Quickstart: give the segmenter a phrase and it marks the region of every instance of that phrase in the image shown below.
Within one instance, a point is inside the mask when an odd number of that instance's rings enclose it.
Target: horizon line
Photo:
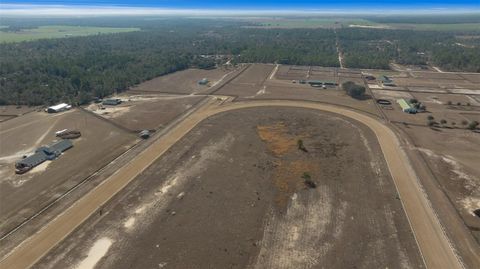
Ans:
[[[449,7],[439,7],[419,8],[423,5],[417,6],[393,7],[385,8],[371,7],[367,9],[362,9],[357,7],[343,8],[302,8],[296,9],[284,8],[274,9],[260,8],[224,9],[178,8],[170,8],[139,6],[111,5],[66,5],[34,4],[18,4],[0,3],[0,15],[5,16],[31,16],[35,17],[52,16],[58,17],[79,16],[87,17],[96,16],[144,16],[167,15],[186,16],[190,15],[201,16],[230,16],[234,15],[241,16],[255,15],[253,16],[270,15],[329,15],[386,15],[441,15],[450,14],[454,15],[463,14],[480,14],[480,8],[476,7],[458,6],[457,8]]]

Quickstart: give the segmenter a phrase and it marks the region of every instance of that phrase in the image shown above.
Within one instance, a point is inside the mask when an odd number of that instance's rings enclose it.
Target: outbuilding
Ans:
[[[18,161],[15,163],[16,173],[18,174],[22,174],[28,171],[34,167],[42,163],[47,160],[53,160],[60,156],[62,152],[63,152],[74,146],[69,139],[63,139],[54,143],[49,146],[43,146],[38,148],[35,153]]]
[[[207,78],[204,78],[198,81],[199,86],[200,85],[207,85],[209,81]]]
[[[104,99],[102,102],[103,105],[112,105],[114,106],[122,103],[121,99],[117,98],[113,98],[109,99]]]
[[[71,105],[69,105],[65,103],[62,103],[57,105],[49,107],[46,110],[46,112],[51,113],[56,113],[64,111],[71,109]]]
[[[416,114],[417,112],[417,110],[413,107],[404,99],[398,99],[397,102],[400,106],[402,109],[402,111],[411,114]]]
[[[384,86],[395,86],[394,82],[391,79],[384,75],[383,75],[379,77],[381,84]]]

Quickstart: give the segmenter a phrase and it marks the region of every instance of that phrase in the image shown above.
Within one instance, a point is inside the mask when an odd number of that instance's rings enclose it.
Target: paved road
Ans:
[[[392,130],[377,120],[363,114],[331,105],[300,101],[255,101],[231,103],[215,99],[208,102],[204,106],[173,128],[163,137],[156,141],[131,161],[69,208],[37,233],[18,247],[0,263],[0,269],[26,268],[30,267],[92,215],[97,213],[100,207],[104,204],[162,155],[173,145],[204,119],[215,114],[232,110],[252,107],[271,106],[297,107],[314,109],[336,113],[356,120],[371,128],[376,135],[402,201],[406,213],[425,262],[428,268],[445,268],[452,269],[463,268],[453,250],[410,165],[407,157],[401,148],[398,140]]]

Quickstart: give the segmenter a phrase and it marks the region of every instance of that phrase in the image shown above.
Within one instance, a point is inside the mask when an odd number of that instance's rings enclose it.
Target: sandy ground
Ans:
[[[153,95],[125,95],[117,96],[125,101],[121,104],[116,106],[106,106],[95,104],[90,105],[88,109],[132,131],[151,130],[158,130],[162,128],[174,119],[186,111],[205,96],[185,95],[163,95],[159,94]],[[99,108],[104,106],[104,110]]]
[[[476,139],[471,139],[470,135],[476,135],[469,132],[466,136],[463,130],[455,129],[440,129],[439,136],[426,134],[422,132],[437,132],[428,128],[404,125],[402,127],[429,141],[423,141],[418,138],[418,143],[423,145],[417,149],[429,158],[429,162],[435,174],[440,175],[441,188],[445,188],[451,199],[467,224],[478,239],[478,218],[474,218],[471,214],[471,208],[477,207],[477,198],[475,186],[472,182],[478,182],[478,178],[479,172],[473,163],[477,160],[475,155],[471,156],[476,152],[474,149],[478,148],[479,144]],[[321,91],[312,88],[306,85],[293,84],[290,80],[284,78],[287,76],[293,77],[310,76],[317,75],[321,77],[328,76],[331,69],[320,68],[316,67],[288,67],[281,65],[278,69],[274,76],[276,79],[269,80],[268,78],[272,73],[271,71],[276,65],[253,65],[229,84],[217,92],[221,94],[223,90],[229,90],[231,95],[236,96],[239,100],[274,99],[292,99],[325,102],[345,106],[366,112],[373,115],[378,114],[372,100],[361,100],[363,101],[354,100],[346,96],[340,91],[332,89]],[[243,254],[239,256],[248,256],[253,258],[248,260],[248,266],[253,267],[264,262],[280,268],[284,266],[297,265],[294,263],[286,263],[282,257],[278,256],[274,256],[269,252],[263,256],[258,254],[262,252],[265,253],[265,249],[275,249],[275,253],[284,253],[285,249],[291,250],[290,246],[299,246],[295,241],[287,241],[293,238],[301,238],[305,241],[312,240],[317,240],[314,238],[319,238],[314,231],[311,237],[306,238],[302,237],[302,233],[298,232],[298,228],[289,229],[285,230],[285,227],[291,228],[299,225],[302,227],[300,231],[304,231],[312,232],[312,227],[323,227],[319,223],[315,223],[316,226],[308,226],[310,223],[297,223],[296,226],[290,226],[298,216],[299,210],[302,215],[316,216],[319,211],[323,214],[326,214],[332,210],[327,207],[316,208],[313,213],[308,210],[308,205],[312,198],[308,196],[301,196],[296,192],[290,194],[289,199],[283,199],[288,202],[284,210],[272,209],[268,207],[263,211],[262,216],[269,216],[264,218],[260,224],[256,223],[254,227],[263,227],[263,230],[256,234],[261,237],[262,241],[255,241],[254,244],[249,241],[246,245],[251,244],[257,248],[253,251],[246,247],[247,253],[240,251],[237,252]],[[147,212],[151,212],[151,206],[155,207],[156,203],[150,204],[143,204],[133,209],[129,205],[122,202],[124,206],[121,210],[113,210],[123,212],[116,214],[109,210],[114,207],[120,207],[113,203],[107,207],[108,211],[107,216],[111,216],[112,221],[106,221],[111,217],[106,217],[99,220],[101,227],[100,231],[105,231],[105,234],[97,233],[85,234],[80,237],[76,235],[66,243],[62,245],[64,253],[76,253],[77,256],[59,256],[59,259],[65,259],[65,261],[56,260],[52,258],[54,254],[58,254],[62,251],[58,250],[43,262],[44,266],[59,264],[65,264],[71,267],[83,265],[87,264],[88,266],[108,260],[111,253],[116,253],[115,249],[124,249],[118,244],[123,245],[123,237],[119,237],[119,230],[134,232],[134,237],[138,235],[135,231],[144,223],[142,216]],[[11,120],[0,123],[0,135],[4,135],[3,130],[9,129],[16,130],[11,134],[18,142],[10,144],[2,143],[2,156],[0,156],[0,163],[4,163],[0,171],[5,171],[5,163],[10,162],[15,158],[21,155],[31,149],[36,145],[43,143],[49,139],[48,133],[54,129],[62,121],[57,119],[58,116],[44,116],[48,114],[31,113]],[[195,171],[193,161],[187,165],[183,162],[175,164],[167,165],[166,168],[162,167],[157,168],[160,171],[153,176],[147,173],[145,177],[151,176],[145,186],[149,184],[161,184],[158,189],[154,198],[159,196],[163,199],[163,193],[173,197],[162,201],[158,210],[163,214],[154,215],[155,223],[159,225],[165,225],[163,229],[167,229],[167,231],[174,231],[173,225],[169,221],[181,215],[177,211],[170,209],[168,205],[177,205],[174,201],[185,201],[188,197],[188,191],[178,191],[175,186],[186,186],[192,189],[192,193],[200,193],[205,190],[198,190],[199,186],[195,185],[193,187],[182,181],[182,178],[189,177],[189,172],[181,173],[175,169],[183,166],[185,171],[191,168]],[[467,88],[475,90],[475,79],[477,79],[477,75],[444,73],[422,72],[409,72],[408,74],[401,72],[395,72],[367,70],[373,74],[388,74],[396,78],[400,78],[401,85],[415,85],[409,89],[424,89],[432,91],[444,92],[445,93],[453,89],[460,91]],[[445,95],[433,93],[434,97],[426,93],[409,92],[421,101],[427,103],[429,113],[423,113],[415,115],[408,115],[400,111],[399,108],[393,105],[394,110],[384,110],[389,119],[401,122],[405,122],[413,124],[424,125],[426,121],[426,116],[430,114],[435,116],[437,120],[444,118],[450,122],[454,121],[458,123],[463,119],[476,119],[478,116],[474,110],[468,110],[464,107],[446,106],[443,99],[463,95]],[[158,87],[158,85],[170,85],[176,89],[183,93],[192,93],[190,89],[195,88],[196,81],[186,79],[190,82],[182,82],[185,78],[176,73],[169,76],[177,74],[179,76],[176,80],[172,78],[173,84],[163,83],[162,78],[158,78],[158,82],[147,84],[146,91],[138,91],[139,94],[149,95],[149,90],[156,91],[160,89],[162,92],[164,88]],[[207,147],[210,151],[218,153],[222,156],[226,156],[224,151],[213,148],[208,148],[210,144],[206,141],[203,141],[200,146],[194,145],[190,145],[191,151],[184,152],[183,156],[179,156],[174,153],[170,152],[170,155],[175,155],[178,160],[184,160],[189,159],[185,156],[197,156],[192,159],[196,158],[200,155],[196,154],[192,155],[191,152],[201,152],[201,148]],[[172,253],[172,257],[176,257],[178,263],[187,253],[182,249],[190,246],[186,243],[180,246],[176,244],[175,234],[173,237],[167,237],[166,242],[173,244],[178,252]],[[336,198],[332,200],[324,191],[331,192],[328,186],[321,189],[316,189],[320,197],[324,197],[320,201],[325,204],[334,204],[338,208],[343,208],[344,204],[336,202]],[[60,161],[60,159],[54,162],[44,164],[33,171],[35,175],[43,175],[51,171],[57,171],[60,169],[52,170],[56,162]],[[131,112],[130,107],[117,109],[119,110],[109,115],[113,118],[120,118],[125,117],[128,119],[127,115],[135,115]],[[228,187],[231,182],[225,184],[219,179],[210,179],[209,183],[212,188],[218,184],[223,186],[216,188],[215,194],[221,193]],[[226,161],[216,161],[218,156],[208,157],[201,159],[209,165],[205,165],[208,166],[216,167],[220,170],[224,168],[215,163],[219,162],[223,164]],[[259,128],[250,127],[257,131],[253,132],[259,137],[263,144],[254,144],[258,147],[264,145],[265,153],[271,153],[272,151],[266,140],[261,140],[262,136]],[[240,136],[231,138],[227,136],[226,140],[218,140],[220,144],[227,146],[234,145]],[[261,125],[266,129],[275,131],[282,128],[278,121],[273,123]],[[176,225],[176,229],[185,225],[191,229],[190,220],[188,216],[181,222],[172,222]],[[144,194],[137,193],[132,199],[132,204],[142,203]],[[35,134],[35,140],[28,136],[28,132],[22,131],[24,128],[38,130]],[[99,143],[104,143],[96,147],[107,146],[110,148],[119,148],[108,143],[113,141],[96,141]],[[222,199],[220,196],[220,201],[224,201],[235,193],[237,189],[229,189],[228,196],[224,195]],[[148,236],[141,235],[149,244],[145,243],[147,250],[150,245],[154,239],[158,241],[161,239],[153,237],[149,242]],[[296,255],[286,256],[289,257],[303,257],[301,260],[308,256],[309,260],[312,256],[307,255],[301,255],[299,254],[312,253],[307,251]],[[229,258],[237,256],[229,252],[230,248],[224,248],[223,251],[229,254],[222,254]],[[195,202],[203,201],[204,200],[193,200],[188,203],[194,208],[200,207],[201,203],[197,205]],[[29,184],[34,181],[28,181],[17,180],[16,183],[21,186]],[[83,230],[93,229],[92,222],[97,222],[98,219],[90,220],[88,225]],[[284,239],[271,243],[273,236],[279,234]],[[156,265],[160,268],[167,267],[168,261],[161,261]],[[127,257],[123,258],[127,261],[131,261],[136,258],[131,255],[120,252]],[[77,124],[73,127],[78,128],[80,119],[67,121],[71,124]],[[161,248],[168,253],[168,251],[162,244],[157,242],[154,248]],[[211,220],[202,215],[195,218],[205,222]],[[219,213],[229,217],[231,213],[218,209]],[[273,171],[278,167],[279,163],[274,163],[271,167],[266,166]],[[218,229],[224,229],[223,222],[219,222],[218,226],[212,225]],[[291,166],[284,162],[279,164],[290,169],[297,166]],[[150,230],[147,229],[146,234],[150,231],[154,231],[155,227],[152,229],[148,221],[146,223]],[[85,238],[86,240],[81,244],[72,241]],[[245,155],[252,154],[257,158],[258,152],[246,152]],[[358,72],[344,75],[354,78]],[[208,91],[212,88],[207,87],[198,91],[200,93],[204,91]],[[284,217],[281,218],[275,215],[277,211],[282,213]],[[478,95],[471,95],[467,100],[476,99]],[[189,146],[189,141],[181,140],[185,142],[186,151]],[[143,188],[135,184],[143,181],[136,181],[133,188]],[[132,243],[134,246],[137,242],[140,246],[144,246],[133,239]],[[336,216],[328,223],[336,223]],[[259,159],[263,158],[272,157],[271,154],[266,154],[269,156],[258,157]],[[184,176],[175,176],[174,170]],[[127,237],[125,245],[131,246],[128,239]],[[172,175],[171,177],[165,178],[159,175]],[[289,135],[295,132],[287,128]],[[278,196],[272,193],[274,202]],[[188,234],[189,230],[185,228],[182,232]],[[33,188],[26,189],[27,191],[34,190],[36,187],[32,185]],[[217,133],[225,134],[225,130],[223,129]],[[274,177],[277,175],[272,171],[270,177]],[[200,234],[204,231],[201,228],[197,228]],[[5,174],[0,174],[1,179],[5,178]],[[203,251],[210,251],[210,248],[199,252],[193,252],[194,254]],[[141,113],[137,111],[137,114],[148,113],[148,110]],[[414,75],[418,78],[409,78],[410,75]],[[233,253],[238,253],[235,251],[240,249],[235,247]],[[310,138],[301,136],[305,141]],[[180,210],[184,210],[180,204],[178,204]],[[287,211],[292,206],[291,214]],[[314,257],[318,254],[313,254],[312,260],[315,261]],[[205,236],[204,240],[208,243],[208,238]],[[203,170],[197,173],[208,173]],[[466,100],[462,96],[457,99]],[[366,136],[368,141],[370,140],[368,133]],[[225,174],[227,179],[231,174]],[[127,209],[132,211],[127,215]],[[209,235],[215,236],[214,231]],[[80,139],[77,143],[80,143],[84,140]],[[376,264],[372,264],[374,268],[377,268]],[[258,198],[259,196],[255,194],[253,197]],[[145,187],[147,193],[150,189]],[[329,265],[334,267],[337,263]],[[213,124],[207,127],[213,128]],[[449,142],[442,144],[444,140]],[[19,151],[19,145],[23,150]],[[70,156],[67,154],[61,158]],[[407,87],[398,87],[400,88],[407,89]],[[277,157],[275,158],[284,158],[284,156]],[[245,258],[236,257],[240,260]],[[234,168],[227,167],[233,171]],[[216,176],[215,172],[210,174]],[[130,193],[125,195],[131,197]],[[243,76],[246,72],[249,75]],[[287,170],[280,170],[283,173]],[[3,149],[6,148],[5,155]],[[33,197],[27,193],[25,195]],[[190,212],[195,216],[195,212]],[[256,256],[252,254],[256,251]],[[398,266],[393,266],[393,268],[398,268]],[[65,171],[62,167],[61,172]],[[289,243],[284,244],[285,240]],[[74,149],[78,148],[76,144]],[[457,147],[458,151],[453,149]],[[154,253],[148,251],[145,253]],[[371,142],[370,146],[374,147]],[[338,263],[342,265],[345,268],[344,264]],[[181,89],[189,89],[184,91]],[[84,159],[92,160],[84,157]],[[233,185],[237,187],[243,186]],[[219,206],[215,204],[211,206]],[[250,224],[252,228],[254,224]],[[236,230],[231,232],[234,234]],[[333,230],[329,230],[334,234]],[[68,243],[70,247],[66,247]],[[321,248],[323,250],[329,248]],[[437,260],[441,260],[439,256]],[[110,265],[108,262],[104,264]],[[418,267],[414,265],[410,267]],[[390,94],[387,91],[386,95]],[[275,118],[272,115],[272,120]],[[237,233],[242,235],[242,232]],[[211,166],[214,164],[218,166]],[[306,166],[299,166],[304,168]],[[198,212],[205,212],[200,210]],[[271,223],[278,223],[274,225]],[[325,224],[327,228],[330,227]],[[246,209],[244,211],[249,212]],[[217,214],[216,212],[211,214]],[[342,219],[343,217],[337,217]],[[473,100],[471,103],[474,104]],[[278,79],[283,78],[283,80]],[[210,196],[215,197],[215,195]],[[254,205],[259,206],[259,204]]]
[[[378,157],[379,146],[365,127],[324,113],[295,109],[264,108],[239,111],[215,116],[204,122],[178,143],[163,157],[147,170],[114,201],[105,208],[102,217],[93,218],[38,264],[37,268],[75,268],[87,264],[86,268],[92,268],[92,261],[100,268],[238,268],[344,268],[354,266],[358,268],[421,268],[422,262],[383,159]],[[306,188],[301,177],[304,172],[309,172],[318,186],[314,189]],[[296,143],[298,137],[304,140],[308,153],[297,150]]]
[[[130,92],[164,93],[185,94],[198,93],[209,89],[209,87],[214,85],[217,81],[223,78],[227,74],[234,70],[218,69],[209,70],[195,69],[189,69],[177,72],[163,76],[158,77],[148,81],[144,82],[137,86],[132,88]],[[206,77],[211,82],[207,85],[199,85],[198,81]]]
[[[480,169],[478,166],[478,155],[476,150],[472,150],[480,147],[480,136],[469,131],[446,129],[435,131],[428,128],[412,127],[403,129],[414,139],[418,151],[424,155],[440,184],[444,189],[458,211],[479,242],[480,242],[480,219],[473,215],[473,210],[480,208]]]
[[[0,166],[0,214],[1,226],[0,230],[2,235],[24,219],[30,216],[81,180],[109,162],[130,147],[135,140],[135,136],[126,133],[82,111],[73,110],[64,113],[56,114],[48,114],[44,112],[33,112],[17,118],[2,123],[0,130],[1,141]],[[39,146],[51,143],[56,140],[55,131],[63,129],[73,129],[80,130],[82,134],[81,138],[73,141],[74,147],[63,154],[57,160],[46,162],[23,175],[14,175],[14,163],[24,155],[29,155]]]
[[[274,99],[304,100],[309,101],[318,101],[328,103],[336,104],[360,110],[376,116],[378,113],[373,101],[368,98],[365,100],[355,100],[348,96],[341,90],[337,87],[330,85],[327,89],[315,88],[307,84],[294,83],[290,80],[285,79],[285,73],[289,77],[292,73],[296,73],[289,78],[296,80],[311,73],[311,79],[324,79],[330,81],[338,80],[333,76],[334,72],[333,68],[326,68],[302,66],[292,66],[280,65],[275,73],[273,78],[269,79],[276,65],[253,65],[231,82],[217,92],[215,94],[234,96],[237,100]],[[347,81],[357,81],[359,84],[364,82],[356,76],[359,72],[346,72],[340,79]],[[299,76],[298,74],[304,74]]]

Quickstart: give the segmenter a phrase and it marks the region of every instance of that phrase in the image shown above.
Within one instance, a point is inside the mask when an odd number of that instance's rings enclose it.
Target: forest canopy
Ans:
[[[344,28],[332,29],[259,29],[244,21],[201,19],[144,19],[95,18],[88,21],[54,20],[40,19],[32,21],[2,21],[2,25],[10,25],[9,30],[56,24],[110,27],[139,27],[141,31],[33,41],[20,43],[0,44],[0,104],[46,105],[64,101],[74,104],[87,103],[95,97],[103,97],[158,76],[192,67],[197,68],[209,68],[222,63],[222,59],[232,59],[232,63],[251,62],[339,67],[336,43],[338,38],[339,49],[343,52],[345,66],[351,68],[365,68],[388,69],[391,62],[416,65],[433,64],[448,71],[465,71],[480,72],[480,50],[477,39],[470,39],[469,43],[460,43],[454,33],[405,30]],[[223,56],[215,61],[204,55]]]

